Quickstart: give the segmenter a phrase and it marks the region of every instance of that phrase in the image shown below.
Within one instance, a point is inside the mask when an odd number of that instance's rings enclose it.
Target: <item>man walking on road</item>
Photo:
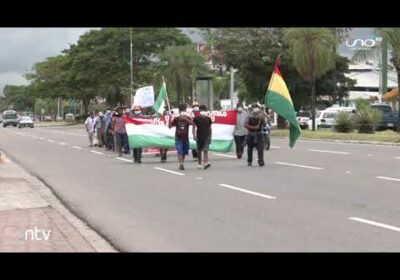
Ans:
[[[108,108],[104,117],[104,121],[105,141],[105,146],[107,150],[111,150],[112,149],[113,137],[111,130],[110,132],[111,119],[112,117],[110,108]]]
[[[248,117],[248,113],[244,110],[242,103],[238,103],[236,107],[237,114],[237,118],[236,125],[234,131],[234,138],[236,150],[236,154],[238,159],[241,159],[242,155],[243,155],[245,142],[247,133],[247,130],[245,126],[245,123]]]
[[[133,152],[134,163],[143,163],[141,162],[142,154],[142,148],[135,148],[134,147]],[[141,107],[137,105],[134,105],[133,110],[133,117],[138,118],[142,118],[143,116],[141,109]]]
[[[258,163],[260,167],[264,166],[264,138],[262,132],[262,128],[265,122],[265,117],[264,112],[260,111],[260,106],[257,104],[253,104],[252,108],[252,112],[249,116],[246,121],[245,126],[248,130],[247,139],[248,162],[248,166],[252,165],[253,148],[256,148],[258,153]]]
[[[93,147],[93,137],[95,130],[95,122],[94,115],[95,114],[91,113],[90,114],[86,120],[85,119],[85,124],[89,139],[90,143],[90,147]]]
[[[192,103],[192,109],[190,113],[191,113],[191,117],[194,119],[195,117],[199,116],[200,112],[199,105],[199,103],[195,101],[195,102]],[[197,151],[197,149],[192,149],[192,155],[195,161],[198,156]]]
[[[204,169],[208,169],[211,165],[208,160],[208,151],[212,136],[212,131],[211,127],[212,123],[211,117],[207,116],[206,110],[207,110],[206,106],[202,105],[198,108],[200,109],[200,115],[195,117],[193,120],[194,125],[193,128],[193,137],[197,144],[198,168],[201,169],[202,167],[202,153],[204,160]]]
[[[189,147],[189,126],[194,125],[192,119],[188,115],[186,111],[186,105],[179,105],[180,116],[176,117],[170,122],[169,127],[176,126],[175,139],[175,145],[178,157],[179,165],[179,170],[184,170],[184,165],[185,155],[188,155]]]
[[[98,144],[99,147],[102,148],[104,144],[104,126],[105,128],[104,121],[104,117],[102,112],[99,112],[95,122],[95,129],[97,134]]]
[[[115,114],[114,132],[116,136],[116,145],[118,153],[119,158],[120,157],[122,156],[122,152],[124,141],[124,134],[126,134],[125,121],[122,117],[121,113],[119,112]]]

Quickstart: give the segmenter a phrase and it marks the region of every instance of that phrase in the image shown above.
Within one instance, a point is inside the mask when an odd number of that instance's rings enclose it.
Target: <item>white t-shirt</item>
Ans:
[[[87,129],[90,133],[94,133],[95,123],[96,119],[95,118],[91,118],[90,116],[86,119],[85,124],[85,125]]]

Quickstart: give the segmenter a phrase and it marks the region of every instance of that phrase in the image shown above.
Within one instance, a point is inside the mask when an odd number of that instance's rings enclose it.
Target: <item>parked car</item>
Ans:
[[[310,112],[304,111],[299,111],[297,114],[297,121],[300,127],[302,128],[306,128],[308,127],[308,123],[311,117],[311,116]]]
[[[315,127],[317,130],[321,128],[332,128],[336,123],[336,118],[339,112],[338,111],[330,110],[325,110],[323,111],[319,111],[316,113],[315,120]],[[308,129],[312,130],[312,119],[308,121]]]
[[[26,127],[30,127],[33,128],[34,126],[34,124],[32,118],[28,116],[22,116],[18,122],[18,128]]]
[[[387,104],[381,103],[377,103],[375,104],[371,104],[371,108],[379,110],[382,112],[382,120],[380,124],[379,123],[377,128],[378,130],[389,129],[396,129],[397,125],[399,121],[399,114],[397,111],[393,111],[391,106]]]
[[[45,122],[49,122],[53,121],[53,118],[50,116],[45,116],[44,120]]]

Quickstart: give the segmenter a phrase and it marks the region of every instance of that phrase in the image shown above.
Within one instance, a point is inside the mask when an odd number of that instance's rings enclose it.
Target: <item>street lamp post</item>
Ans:
[[[234,73],[238,71],[236,69],[235,71],[231,65],[230,70],[230,95],[231,105],[233,109],[234,107],[233,101],[234,91]]]

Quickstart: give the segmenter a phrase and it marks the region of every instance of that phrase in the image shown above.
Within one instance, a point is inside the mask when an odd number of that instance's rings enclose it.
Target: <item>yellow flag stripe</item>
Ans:
[[[279,94],[289,101],[292,105],[293,104],[287,87],[285,82],[284,81],[281,76],[274,73],[270,83],[270,87],[269,90],[274,91],[274,92]]]

